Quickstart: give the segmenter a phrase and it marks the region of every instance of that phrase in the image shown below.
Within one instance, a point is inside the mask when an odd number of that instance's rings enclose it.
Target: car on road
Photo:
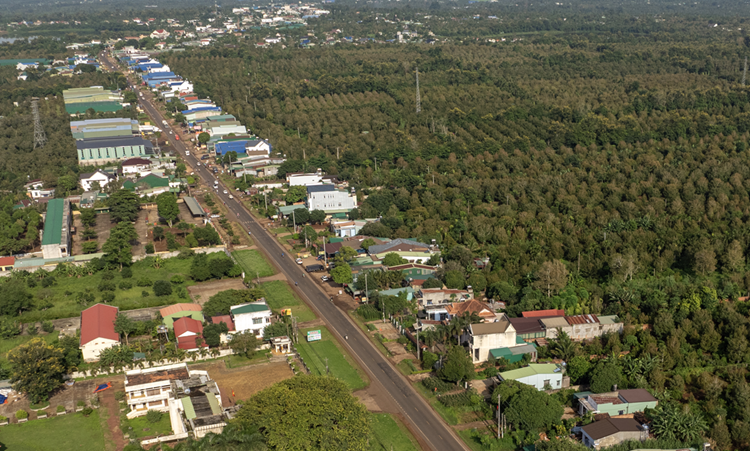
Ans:
[[[170,129],[169,134],[171,135],[173,133]]]
[[[324,283],[325,282],[329,280],[329,277],[324,275],[324,276],[321,277],[321,279]]]
[[[233,195],[230,194],[229,197],[230,200],[234,199]]]
[[[176,134],[175,137],[176,140],[180,140],[179,135]],[[171,131],[170,132],[171,134]]]
[[[186,156],[190,156],[190,151],[185,151]]]
[[[298,258],[294,261],[298,264],[301,265],[303,262],[304,261],[300,258]]]
[[[228,191],[227,190],[223,190],[223,194],[228,194]]]

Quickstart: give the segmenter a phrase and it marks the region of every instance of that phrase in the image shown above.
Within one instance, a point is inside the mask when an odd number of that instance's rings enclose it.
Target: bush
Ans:
[[[43,321],[42,324],[42,330],[47,333],[52,333],[54,330],[54,324],[50,321]]]
[[[178,274],[175,274],[170,280],[171,283],[174,284],[181,284],[185,282],[185,281],[184,277]]]
[[[175,250],[179,248],[179,244],[178,244],[174,235],[173,233],[167,232],[166,236],[167,240],[167,249],[171,251],[171,250]]]
[[[144,278],[140,278],[137,282],[137,286],[140,287],[150,287],[154,284],[153,283],[148,277],[142,277]]]
[[[148,291],[144,290],[142,292],[142,297],[144,297],[144,298],[149,296],[150,295]]]
[[[156,251],[155,250],[153,243],[149,243],[145,245],[145,250],[147,254],[152,254]]]
[[[127,290],[132,288],[133,286],[133,282],[129,280],[124,280],[120,282],[118,286],[120,290]]]
[[[429,391],[434,392],[436,388],[438,392],[447,392],[453,390],[455,387],[455,385],[446,382],[436,377],[431,377],[423,380],[422,383]]]
[[[20,410],[15,413],[15,417],[20,420],[20,419],[24,419],[28,418],[29,414],[24,410]]]
[[[124,391],[119,391],[115,392],[114,396],[117,401],[122,401],[124,400],[126,396]]]
[[[159,280],[153,284],[154,294],[157,296],[169,296],[172,292],[172,288],[171,284],[167,281],[163,280]]]
[[[4,416],[0,415],[0,423],[3,423],[8,421],[8,418]]]
[[[162,414],[162,413],[156,410],[148,410],[147,414],[146,415],[146,420],[150,423],[157,423],[161,420]]]
[[[123,268],[121,272],[121,276],[123,279],[127,279],[132,278],[133,275],[132,268],[131,268],[127,266]]]
[[[189,247],[194,248],[199,247],[199,244],[197,240],[192,233],[186,236],[185,239]]]
[[[361,306],[356,309],[357,314],[358,314],[364,319],[369,321],[372,320],[380,319],[382,315],[374,306],[370,304],[366,304]]]
[[[104,281],[100,282],[97,288],[99,292],[110,291],[114,291],[116,290],[116,286],[114,282],[107,280],[108,281]]]
[[[102,293],[101,299],[103,303],[113,302],[115,298],[115,293],[111,292],[106,292]]]
[[[35,288],[37,285],[37,280],[33,277],[29,277],[27,280],[27,286],[30,288]]]
[[[38,330],[35,323],[30,323],[27,327],[27,331],[28,335],[33,336],[37,335],[38,334]]]
[[[182,286],[178,286],[175,291],[177,295],[180,299],[187,299],[189,294],[186,288]]]
[[[469,406],[473,404],[471,392],[467,391],[463,391],[465,392],[450,395],[440,396],[438,399],[442,404],[448,407],[458,407]]]
[[[55,278],[50,276],[43,279],[42,278],[41,285],[43,288],[47,288],[55,284],[56,281]]]
[[[63,405],[58,405],[56,409],[56,411],[59,413],[67,411]]]
[[[111,271],[106,271],[102,273],[102,280],[108,281],[114,279],[115,277],[115,273]]]
[[[77,406],[80,407],[84,407],[86,405],[85,401],[81,400],[80,399],[77,403]]]
[[[93,413],[93,409],[90,407],[85,407],[81,412],[83,416],[87,417],[91,415]]]
[[[82,250],[84,254],[88,254],[95,253],[98,249],[98,243],[95,241],[87,241],[82,244]]]

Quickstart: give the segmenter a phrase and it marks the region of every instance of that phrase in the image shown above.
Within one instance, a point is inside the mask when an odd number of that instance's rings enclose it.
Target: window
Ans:
[[[552,382],[548,379],[546,380],[544,380],[544,384],[542,384],[546,387],[547,386],[551,386],[550,382]]]
[[[560,379],[559,381],[558,379],[556,382],[557,387],[560,387],[561,383]]]
[[[624,415],[625,411],[624,410],[620,410],[618,413],[618,415]]]
[[[262,324],[263,320],[263,318],[253,318],[253,324]]]

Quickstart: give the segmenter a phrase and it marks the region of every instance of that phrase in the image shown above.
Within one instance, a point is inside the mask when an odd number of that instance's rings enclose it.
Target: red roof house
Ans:
[[[15,261],[15,257],[11,256],[7,257],[0,257],[0,271],[9,271],[13,269],[14,267]]]
[[[219,316],[215,316],[210,318],[210,322],[214,324],[218,324],[222,322],[223,322],[227,325],[229,332],[231,332],[235,331],[235,327],[234,322],[231,316],[229,315],[221,315]]]
[[[80,346],[85,361],[89,362],[98,360],[100,354],[103,350],[114,346],[119,345],[119,334],[115,331],[114,322],[119,311],[117,307],[101,304],[97,304],[85,310],[81,314],[81,323]]]
[[[175,336],[178,342],[178,348],[190,351],[199,349],[195,338],[202,338],[203,326],[200,321],[187,317],[182,317],[174,321],[174,328]],[[200,347],[207,347],[206,343],[202,343]]]

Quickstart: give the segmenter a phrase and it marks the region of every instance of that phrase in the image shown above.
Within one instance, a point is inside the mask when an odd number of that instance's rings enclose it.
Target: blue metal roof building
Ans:
[[[215,150],[217,155],[223,155],[229,152],[233,151],[239,154],[243,154],[246,153],[246,145],[248,141],[244,140],[236,141],[219,142],[215,143]]]

